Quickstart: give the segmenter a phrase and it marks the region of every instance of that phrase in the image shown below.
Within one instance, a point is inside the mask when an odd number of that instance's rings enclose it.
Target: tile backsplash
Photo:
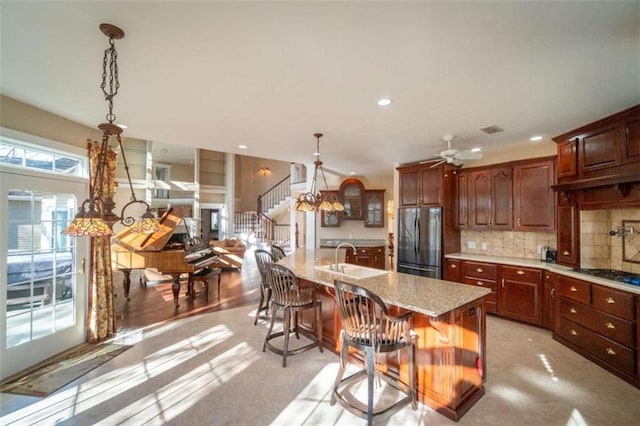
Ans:
[[[541,254],[538,250],[538,246],[545,246],[556,249],[556,236],[555,232],[526,232],[504,231],[469,231],[461,230],[461,253],[497,256],[512,257],[540,260]]]
[[[584,268],[600,268],[621,270],[640,274],[640,263],[625,261],[623,255],[623,238],[626,238],[626,259],[634,258],[640,244],[640,237],[636,234],[632,236],[612,236],[608,233],[617,227],[622,226],[622,221],[640,221],[640,208],[629,208],[627,209],[593,210],[584,210],[580,212],[581,250],[580,266]],[[640,232],[640,226],[634,224],[636,233]]]

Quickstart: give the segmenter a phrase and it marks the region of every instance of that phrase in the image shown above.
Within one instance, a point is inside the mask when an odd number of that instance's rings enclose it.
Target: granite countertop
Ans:
[[[625,283],[596,277],[574,271],[572,268],[551,263],[547,263],[539,260],[519,258],[496,256],[481,255],[461,253],[445,254],[446,258],[484,262],[497,263],[507,265],[537,268],[564,275],[574,278],[593,283],[637,294],[640,294],[640,287]]]
[[[323,248],[333,248],[337,247],[341,243],[348,243],[352,244],[357,247],[370,247],[385,246],[386,243],[384,239],[360,239],[338,238],[334,238],[330,239],[320,239],[320,246]]]
[[[391,271],[387,274],[369,278],[353,279],[340,274],[317,270],[313,266],[330,264],[334,262],[335,249],[319,249],[311,250],[299,249],[278,262],[292,270],[299,277],[323,285],[332,287],[335,279],[359,285],[379,295],[386,303],[431,316],[438,316],[478,299],[489,293],[489,289],[457,283]],[[340,250],[339,261],[343,263],[345,250]]]

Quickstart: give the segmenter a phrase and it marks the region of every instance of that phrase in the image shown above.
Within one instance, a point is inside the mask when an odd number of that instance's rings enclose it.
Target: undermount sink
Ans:
[[[390,271],[361,266],[345,263],[340,263],[338,266],[338,271],[334,270],[334,264],[315,266],[314,269],[355,279],[361,279],[384,275],[388,274]]]

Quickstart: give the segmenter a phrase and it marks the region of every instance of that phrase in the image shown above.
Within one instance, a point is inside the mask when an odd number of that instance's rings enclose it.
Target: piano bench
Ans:
[[[218,298],[220,298],[220,288],[221,276],[222,268],[208,268],[208,267],[201,270],[196,273],[190,273],[188,283],[187,294],[194,298],[194,291],[193,286],[196,281],[202,282],[204,287],[205,296],[208,300],[209,282],[212,277],[217,276],[217,282]]]

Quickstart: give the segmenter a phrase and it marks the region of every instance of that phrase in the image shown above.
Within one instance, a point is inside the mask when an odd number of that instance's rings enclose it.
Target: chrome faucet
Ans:
[[[357,254],[356,248],[353,244],[344,242],[338,245],[335,250],[335,263],[333,268],[331,269],[337,271],[335,272],[339,272],[338,251],[341,247],[347,245],[352,247],[354,256]]]

